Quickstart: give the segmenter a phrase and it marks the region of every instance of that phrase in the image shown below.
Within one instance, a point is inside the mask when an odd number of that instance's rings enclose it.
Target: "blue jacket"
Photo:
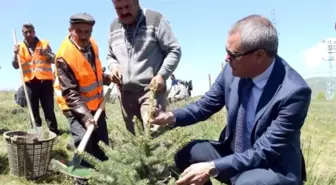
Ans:
[[[228,110],[227,123],[220,136],[219,141],[211,141],[216,144],[228,155],[214,161],[216,166],[224,177],[228,179],[242,172],[257,168],[269,168],[276,172],[280,181],[286,184],[297,184],[306,178],[306,173],[304,161],[300,145],[300,130],[304,123],[310,103],[311,97],[311,90],[303,78],[281,58],[277,55],[272,72],[261,96],[257,107],[254,127],[251,134],[251,143],[253,147],[242,153],[237,154],[233,154],[230,148],[230,143],[232,139],[232,129],[234,128],[238,106],[238,91],[240,78],[233,76],[229,65],[219,74],[211,88],[201,99],[183,108],[173,110],[176,120],[175,126],[184,126],[191,125],[197,122],[206,120],[225,106]]]

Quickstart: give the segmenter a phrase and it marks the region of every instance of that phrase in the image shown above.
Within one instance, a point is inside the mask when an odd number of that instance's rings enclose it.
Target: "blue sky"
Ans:
[[[336,0],[305,0],[285,1],[275,0],[271,1],[261,0],[240,0],[234,1],[216,0],[210,1],[192,0],[139,0],[142,7],[156,10],[162,13],[171,24],[172,28],[182,47],[182,59],[174,75],[185,80],[192,79],[194,84],[194,95],[204,93],[208,88],[208,73],[214,79],[219,72],[225,57],[225,46],[227,35],[227,31],[235,21],[249,14],[261,14],[273,19],[271,10],[275,9],[276,24],[280,35],[279,55],[283,57],[287,62],[305,77],[317,72],[327,75],[328,64],[321,60],[322,51],[319,43],[324,39],[336,37],[334,26],[336,19]],[[110,23],[116,16],[113,6],[112,1],[72,0],[45,1],[39,0],[30,1],[24,0],[15,0],[7,1],[1,0],[0,5],[0,16],[2,20],[0,32],[0,66],[0,89],[17,89],[21,84],[18,70],[14,70],[11,65],[13,54],[13,47],[12,28],[16,29],[16,33],[19,41],[23,39],[21,32],[21,26],[23,22],[32,22],[35,26],[37,36],[42,39],[48,39],[55,53],[58,49],[60,44],[68,32],[69,18],[72,14],[80,12],[87,12],[94,16],[97,22],[94,28],[93,35],[100,47],[100,58],[105,59],[107,51],[107,33]],[[106,60],[103,60],[103,65],[107,64]]]

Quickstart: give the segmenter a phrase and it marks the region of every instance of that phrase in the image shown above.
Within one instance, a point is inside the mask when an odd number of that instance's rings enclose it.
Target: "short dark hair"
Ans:
[[[22,28],[30,28],[34,30],[35,29],[33,24],[31,23],[24,23],[22,26]]]
[[[139,0],[132,0],[136,3],[139,4]],[[112,0],[113,3],[115,3],[115,0]]]

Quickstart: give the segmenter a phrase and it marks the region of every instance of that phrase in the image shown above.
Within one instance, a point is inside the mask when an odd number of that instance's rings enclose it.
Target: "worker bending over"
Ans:
[[[108,134],[105,117],[105,111],[100,115],[99,119],[96,123],[93,116],[98,109],[103,99],[103,84],[109,85],[111,81],[108,76],[103,73],[97,44],[91,37],[92,30],[95,23],[94,17],[86,13],[82,13],[70,16],[70,34],[64,39],[56,56],[56,78],[54,88],[57,95],[57,102],[60,108],[68,120],[76,148],[81,141],[89,125],[93,124],[97,127],[93,132],[86,147],[85,151],[102,161],[107,160],[107,157],[99,147],[97,142],[101,141],[108,145]],[[76,184],[87,184],[87,181],[80,179],[76,179]],[[88,167],[93,167],[85,161],[83,159],[81,165]]]

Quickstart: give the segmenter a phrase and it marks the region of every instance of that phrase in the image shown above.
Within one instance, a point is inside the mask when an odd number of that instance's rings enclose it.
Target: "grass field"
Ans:
[[[308,116],[302,131],[302,145],[305,157],[309,179],[307,184],[315,184],[319,185],[336,184],[336,106],[335,102],[328,102],[320,100],[314,100],[311,104]],[[28,111],[20,108],[14,101],[12,92],[0,92],[0,127],[1,139],[4,132],[8,130],[25,130],[30,127]],[[62,184],[66,185],[71,184],[71,179],[61,174],[50,172],[44,177],[36,181],[32,182],[8,175],[9,171],[6,146],[3,140],[0,144],[0,180],[1,184],[11,185],[26,184]],[[194,133],[198,138],[209,139],[217,139],[221,131],[225,124],[224,110],[213,116],[207,121],[185,128],[184,131]],[[68,126],[67,121],[56,106],[56,111],[59,127],[64,133],[59,139],[53,150],[53,155],[63,155],[71,158],[73,154],[65,149],[66,144],[70,136],[68,133]],[[118,103],[107,107],[108,120],[109,129],[113,129],[114,124],[124,124],[122,120]],[[169,108],[183,106],[188,102],[181,102],[172,106]],[[43,118],[42,110],[41,114]],[[219,183],[214,184],[219,185]]]

